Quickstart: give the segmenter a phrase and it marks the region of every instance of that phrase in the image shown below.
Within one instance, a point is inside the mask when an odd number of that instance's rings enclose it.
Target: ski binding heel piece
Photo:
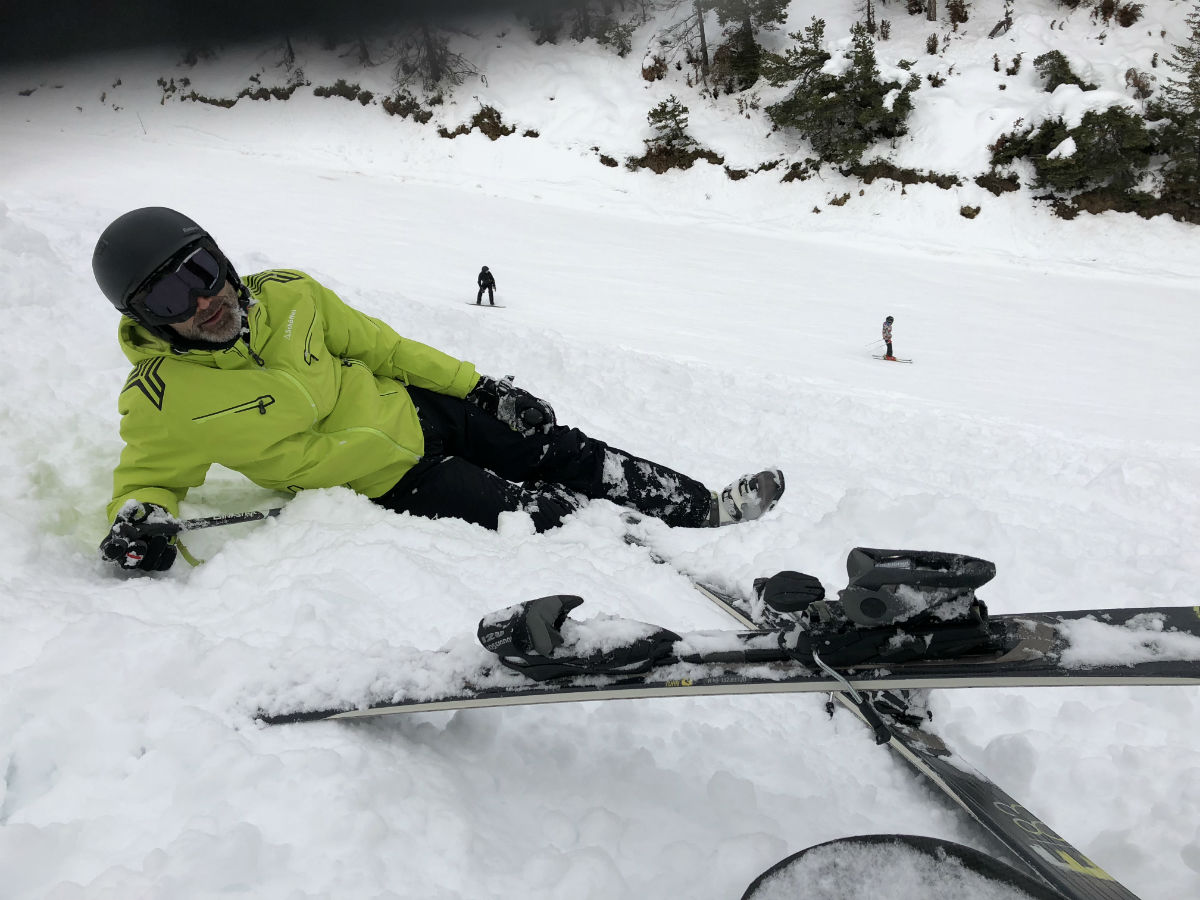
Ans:
[[[477,636],[484,648],[496,654],[504,665],[536,681],[584,675],[616,676],[641,674],[671,657],[675,643],[681,639],[679,635],[654,625],[620,619],[606,632],[604,618],[580,622],[569,620],[569,612],[583,603],[582,598],[574,595],[552,595],[525,602],[488,614],[479,623]],[[631,634],[631,626],[639,633]]]

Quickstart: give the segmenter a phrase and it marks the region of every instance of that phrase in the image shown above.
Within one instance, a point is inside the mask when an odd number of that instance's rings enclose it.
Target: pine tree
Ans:
[[[393,71],[393,83],[398,90],[406,89],[410,85],[418,82],[427,90],[431,91],[446,85],[460,85],[467,77],[479,74],[478,69],[465,57],[451,50],[447,35],[443,30],[428,22],[421,22],[400,35],[396,49]]]
[[[1176,72],[1179,77],[1169,77],[1163,85],[1162,90],[1165,100],[1183,115],[1200,119],[1200,3],[1185,19],[1191,31],[1187,44],[1176,45],[1172,57],[1166,61],[1167,66]]]
[[[692,64],[698,63],[700,79],[707,85],[710,68],[710,59],[705,21],[710,4],[709,0],[665,0],[666,4],[665,9],[674,12],[682,6],[686,6],[688,10],[682,17],[656,35],[656,41],[665,51],[664,56],[668,58],[683,48]]]
[[[863,23],[855,23],[851,29],[852,45],[849,54],[850,65],[842,75],[832,75],[821,70],[829,55],[823,48],[825,22],[814,18],[811,27],[791,36],[799,41],[799,46],[771,66],[772,84],[784,84],[791,75],[796,85],[790,96],[766,109],[768,114],[777,127],[793,128],[810,141],[819,159],[838,164],[857,164],[868,147],[879,139],[899,137],[907,132],[906,119],[912,109],[911,93],[919,87],[919,78],[913,74],[904,85],[897,81],[881,82],[874,50],[874,42]]]
[[[824,49],[825,37],[825,21],[814,17],[809,25],[801,31],[788,35],[797,43],[786,51],[782,58],[769,53],[764,60],[763,74],[772,85],[781,86],[794,81],[799,88],[807,88],[820,73],[822,68],[832,55]]]
[[[718,23],[724,27],[731,51],[731,67],[738,89],[743,90],[752,86],[761,74],[762,50],[755,38],[757,29],[773,30],[786,22],[789,0],[708,0],[709,5],[716,12]]]
[[[704,28],[705,10],[703,0],[692,0],[694,9],[696,26],[698,34],[700,50],[701,72],[702,78],[707,82],[710,64],[706,33]]]
[[[1166,79],[1162,87],[1161,100],[1150,114],[1167,118],[1167,125],[1159,131],[1162,147],[1168,158],[1163,169],[1163,199],[1179,205],[1174,214],[1192,221],[1200,220],[1200,4],[1196,4],[1186,21],[1191,30],[1187,43],[1175,46],[1173,56],[1165,62],[1178,76]]]
[[[720,25],[746,26],[752,30],[757,28],[772,30],[786,22],[790,0],[710,0],[708,4],[716,13]]]
[[[689,109],[681,104],[677,97],[671,95],[668,99],[661,102],[648,113],[647,119],[655,133],[655,137],[645,140],[648,150],[656,150],[660,152],[685,150],[697,143],[687,132],[689,122],[688,117]]]

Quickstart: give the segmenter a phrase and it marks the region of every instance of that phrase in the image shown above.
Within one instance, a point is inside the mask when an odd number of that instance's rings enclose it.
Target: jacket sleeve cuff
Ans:
[[[110,502],[106,509],[108,521],[113,522],[121,508],[130,500],[157,505],[165,509],[173,517],[179,518],[179,499],[177,495],[168,489],[158,488],[145,488],[115,497]]]

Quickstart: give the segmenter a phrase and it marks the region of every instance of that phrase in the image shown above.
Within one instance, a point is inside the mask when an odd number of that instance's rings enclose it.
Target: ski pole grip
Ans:
[[[855,699],[855,701],[867,722],[874,732],[875,744],[880,745],[886,744],[893,738],[889,727],[883,720],[868,698]]]

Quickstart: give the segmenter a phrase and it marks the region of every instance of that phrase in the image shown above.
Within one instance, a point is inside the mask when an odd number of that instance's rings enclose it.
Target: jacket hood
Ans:
[[[171,355],[171,349],[168,341],[152,334],[132,319],[122,315],[118,328],[118,340],[122,350],[131,363],[136,364],[150,358]]]

